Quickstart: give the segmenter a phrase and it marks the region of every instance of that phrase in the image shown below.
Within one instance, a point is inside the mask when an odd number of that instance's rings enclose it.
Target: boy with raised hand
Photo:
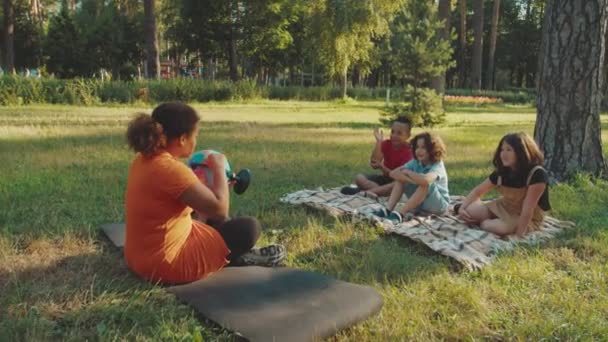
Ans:
[[[374,129],[374,135],[376,142],[371,154],[370,161],[370,166],[374,169],[380,170],[382,174],[358,174],[355,178],[355,182],[356,186],[346,186],[341,189],[342,194],[352,195],[363,191],[365,196],[388,196],[391,192],[393,181],[389,174],[392,170],[405,164],[413,158],[412,152],[408,143],[411,133],[411,122],[407,117],[400,116],[393,120],[391,124],[391,133],[389,139],[384,139],[383,131],[378,128]]]

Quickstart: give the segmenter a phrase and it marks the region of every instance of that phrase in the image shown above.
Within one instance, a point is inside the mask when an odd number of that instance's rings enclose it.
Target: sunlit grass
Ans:
[[[197,146],[225,151],[234,169],[248,167],[254,172],[252,187],[242,196],[233,196],[232,214],[258,216],[266,229],[262,242],[277,241],[285,244],[289,251],[288,265],[320,272],[344,280],[373,286],[382,294],[385,304],[380,314],[355,327],[340,333],[335,340],[354,341],[428,340],[541,340],[600,340],[608,336],[608,281],[607,183],[582,178],[551,188],[552,215],[577,222],[577,228],[542,246],[523,248],[504,255],[480,272],[461,272],[452,261],[402,237],[387,236],[368,225],[339,220],[302,208],[283,205],[277,200],[281,195],[304,188],[329,187],[350,183],[353,174],[367,170],[366,164],[373,144],[372,128],[376,125],[382,102],[317,103],[260,101],[249,103],[196,105],[204,120]],[[201,323],[191,308],[180,304],[162,289],[138,280],[126,270],[119,251],[109,245],[97,230],[100,223],[124,220],[123,204],[127,170],[132,153],[127,150],[124,138],[125,126],[134,113],[152,109],[132,107],[91,107],[35,106],[0,108],[0,298],[0,340],[196,340],[231,340],[234,336],[208,323]],[[534,108],[504,105],[480,108],[462,107],[449,109],[447,126],[434,129],[448,144],[447,166],[452,194],[464,194],[491,172],[490,160],[499,138],[506,132],[522,130],[532,134],[535,119]],[[604,127],[608,118],[602,117]]]

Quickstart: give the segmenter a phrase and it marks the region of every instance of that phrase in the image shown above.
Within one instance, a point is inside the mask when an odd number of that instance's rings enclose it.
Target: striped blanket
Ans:
[[[370,198],[359,195],[344,195],[340,193],[340,188],[326,189],[319,188],[314,190],[303,190],[284,195],[279,201],[294,205],[303,205],[322,210],[333,216],[349,216],[356,220],[367,220],[383,228],[385,232],[401,235],[424,244],[433,250],[456,260],[470,270],[479,269],[491,263],[499,252],[511,250],[518,244],[536,244],[552,238],[565,229],[575,227],[573,222],[563,221],[547,216],[543,222],[540,230],[528,234],[522,238],[512,237],[502,238],[495,234],[483,231],[477,227],[469,225],[453,215],[432,216],[415,216],[412,220],[397,224],[373,215],[372,212],[381,208],[387,203],[385,198]],[[450,210],[455,203],[462,200],[463,196],[452,196]]]

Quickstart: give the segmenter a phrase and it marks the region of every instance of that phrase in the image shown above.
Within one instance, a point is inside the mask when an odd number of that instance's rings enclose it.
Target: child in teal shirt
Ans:
[[[427,213],[440,215],[446,213],[449,203],[448,176],[443,162],[446,152],[445,145],[439,136],[426,132],[416,135],[411,141],[411,147],[414,152],[414,159],[390,173],[390,177],[396,181],[386,207],[374,213],[375,215],[386,218],[396,223],[408,220],[413,217],[412,211],[422,211]],[[404,206],[398,211],[393,210],[404,192],[408,198]]]

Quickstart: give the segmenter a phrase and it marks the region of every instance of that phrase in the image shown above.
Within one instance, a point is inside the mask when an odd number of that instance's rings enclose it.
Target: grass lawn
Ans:
[[[386,235],[368,225],[354,225],[300,208],[280,204],[280,195],[305,188],[338,186],[349,182],[354,174],[365,170],[374,139],[370,130],[376,125],[381,102],[350,103],[262,102],[243,104],[216,104],[196,106],[204,120],[197,147],[224,150],[235,169],[249,167],[255,176],[251,188],[242,196],[232,196],[231,214],[258,216],[266,229],[263,242],[277,241],[289,247],[288,265],[322,273],[347,281],[370,285],[382,294],[385,304],[380,314],[336,336],[336,341],[451,340],[513,340],[604,340],[608,333],[608,182],[591,182],[584,177],[551,188],[552,215],[577,222],[577,228],[544,245],[517,249],[498,258],[494,264],[479,272],[459,272],[452,261],[404,238]],[[124,137],[127,122],[134,113],[151,108],[32,106],[0,108],[0,341],[83,340],[232,340],[234,335],[210,324],[201,324],[190,307],[180,304],[161,288],[144,283],[128,273],[119,253],[99,234],[98,224],[124,220],[123,202],[127,171],[132,154],[127,148]],[[447,166],[452,194],[465,194],[491,172],[491,156],[502,134],[513,131],[532,132],[536,113],[531,107],[498,106],[481,108],[449,108],[448,124],[436,130],[448,144]],[[602,117],[603,141],[608,141],[608,117]]]

